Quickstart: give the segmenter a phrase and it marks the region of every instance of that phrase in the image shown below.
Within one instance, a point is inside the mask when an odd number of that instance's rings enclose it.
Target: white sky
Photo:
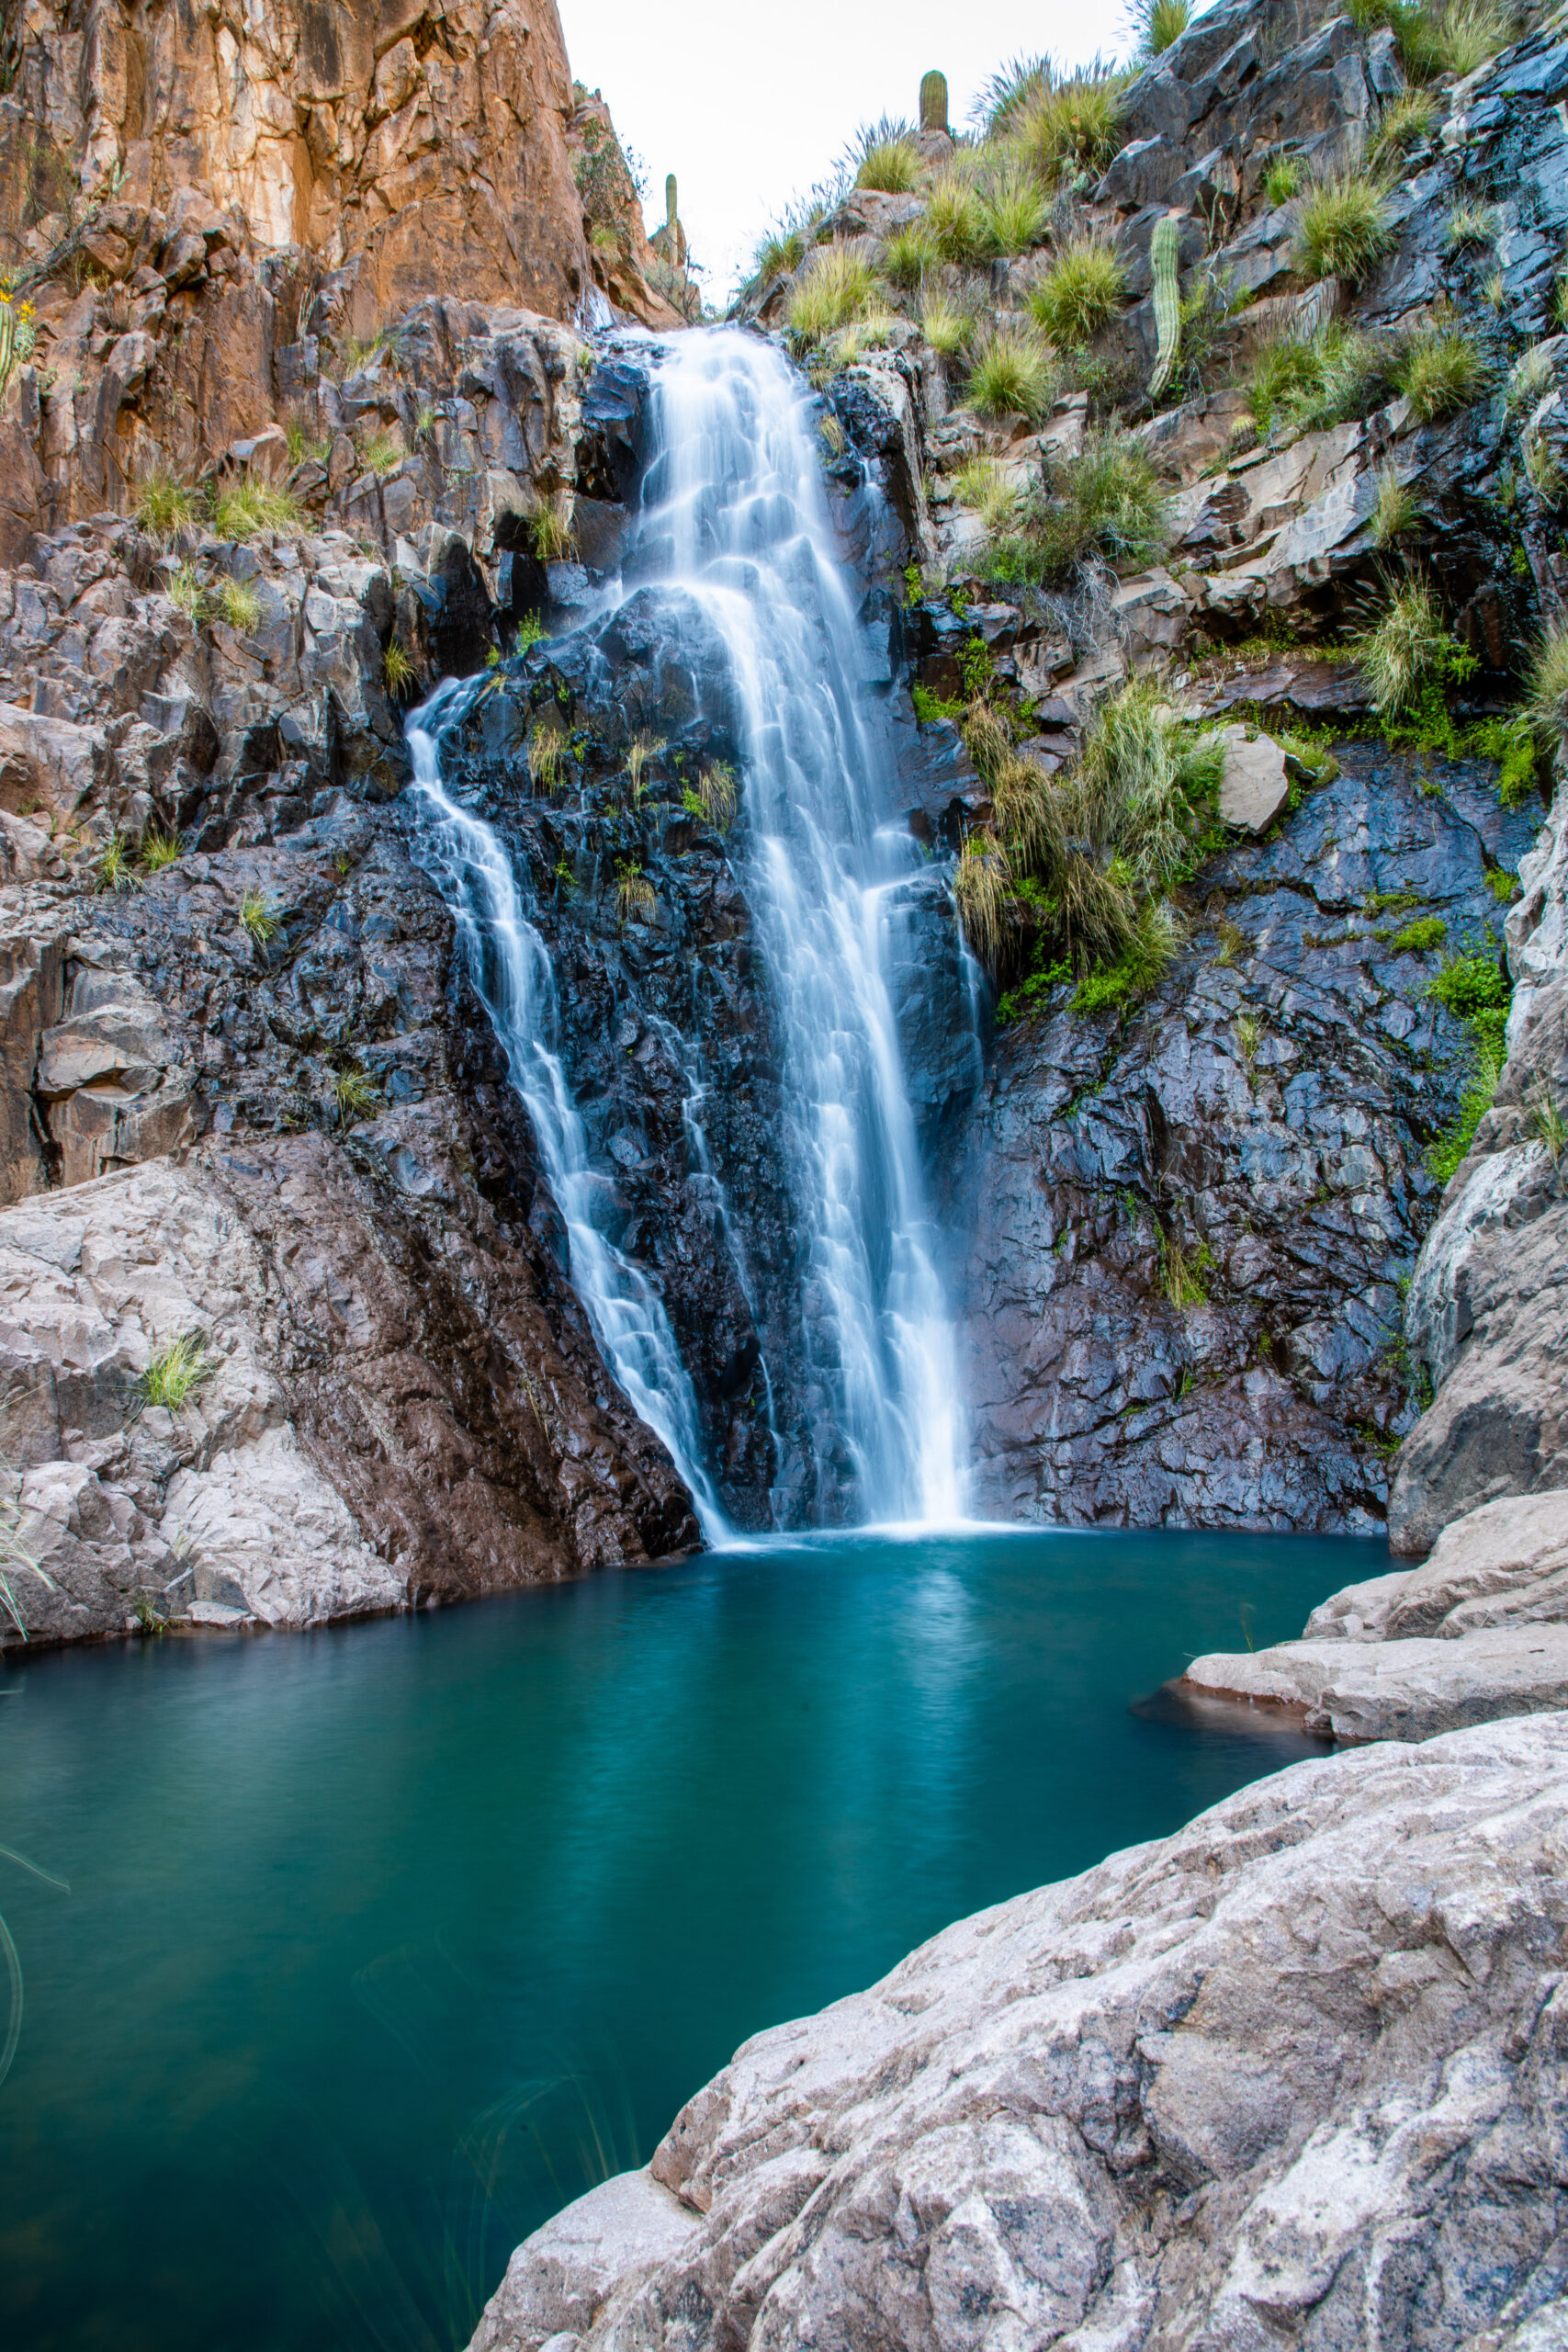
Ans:
[[[925,0],[558,0],[572,73],[588,86],[601,88],[621,138],[649,167],[644,211],[650,232],[663,217],[664,175],[677,172],[681,213],[708,300],[721,305],[749,264],[755,242],[792,199],[826,175],[858,125],[885,114],[917,117],[920,76],[934,66],[948,75],[952,124],[963,127],[980,85],[1015,54],[1045,51],[1067,63],[1128,50],[1122,0],[1042,0],[1027,10]]]

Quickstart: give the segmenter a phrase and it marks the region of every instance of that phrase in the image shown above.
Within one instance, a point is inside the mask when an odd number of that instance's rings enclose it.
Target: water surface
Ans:
[[[750,2033],[865,1984],[951,1919],[1172,1827],[1255,1775],[1312,1750],[1300,1735],[1194,1726],[1129,1710],[1195,1653],[1290,1635],[1330,1589],[1382,1567],[1381,1546],[1315,1539],[1091,1533],[821,1542],[591,1580],[443,1613],[299,1637],[185,1640],[33,1657],[0,1674],[0,1842],[70,1884],[65,1895],[0,1858],[0,1900],[27,1977],[21,2043],[0,2096],[0,2337],[21,2352],[445,2352],[464,2341],[513,2243],[594,2178],[646,2157],[680,2105]]]

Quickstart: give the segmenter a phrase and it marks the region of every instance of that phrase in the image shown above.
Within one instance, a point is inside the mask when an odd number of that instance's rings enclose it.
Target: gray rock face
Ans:
[[[1560,785],[1552,815],[1519,868],[1523,894],[1507,917],[1507,956],[1516,989],[1508,1025],[1509,1057],[1492,1109],[1481,1122],[1470,1155],[1453,1177],[1410,1284],[1404,1319],[1409,1352],[1426,1366],[1437,1396],[1402,1449],[1388,1515],[1391,1545],[1399,1554],[1420,1556],[1451,1521],[1494,1497],[1562,1487],[1568,1478],[1568,1159],[1556,1159],[1541,1128],[1541,1104],[1568,1105],[1568,861],[1567,792]]]
[[[708,2350],[959,2352],[1008,2345],[1127,2352],[1139,2346],[1462,2347],[1544,2352],[1568,2327],[1561,2236],[1568,2194],[1561,2121],[1568,2038],[1562,1969],[1568,1928],[1568,1717],[1552,1715],[1297,1766],[1249,1788],[1178,1834],[950,1928],[866,1993],[754,2039],[682,2112],[648,2169],[592,2192],[518,2250],[473,2342],[477,2352],[705,2352]]]
[[[1568,1488],[1488,1503],[1447,1526],[1423,1567],[1382,1576],[1335,1594],[1313,1613],[1302,1640],[1246,1655],[1210,1655],[1192,1661],[1179,1688],[1184,1691],[1278,1706],[1303,1714],[1307,1726],[1347,1739],[1422,1739],[1472,1724],[1568,1707]]]
[[[1398,1362],[1400,1294],[1438,1203],[1424,1148],[1453,1114],[1470,1056],[1463,1034],[1427,992],[1438,957],[1398,945],[1413,914],[1440,916],[1455,942],[1501,929],[1486,864],[1513,865],[1530,840],[1529,815],[1500,810],[1483,771],[1449,768],[1434,794],[1412,763],[1361,744],[1345,747],[1341,775],[1306,797],[1274,839],[1227,852],[1199,876],[1191,946],[1137,1012],[1073,1014],[1065,987],[1002,1031],[969,1135],[953,1222],[972,1236],[962,1296],[977,1509],[1002,1516],[1081,1521],[1375,1529],[1385,1508],[1388,1440],[1412,1426],[1416,1409]]]

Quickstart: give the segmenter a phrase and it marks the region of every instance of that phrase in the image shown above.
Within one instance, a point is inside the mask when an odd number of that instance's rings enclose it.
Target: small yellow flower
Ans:
[[[0,303],[9,306],[13,300],[11,292],[7,289],[0,290]]]
[[[20,315],[27,320],[30,320],[35,314],[35,306],[29,301],[24,301],[20,306]]]

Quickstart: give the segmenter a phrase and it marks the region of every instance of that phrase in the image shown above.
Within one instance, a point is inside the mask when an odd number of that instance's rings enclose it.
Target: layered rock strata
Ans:
[[[647,2168],[597,2188],[520,2246],[473,2339],[474,2352],[623,2347],[896,2346],[928,2352],[1009,2341],[1076,2348],[1172,2343],[1405,2345],[1546,2352],[1568,2324],[1560,2239],[1568,2191],[1560,2126],[1565,2051],[1562,1965],[1568,1931],[1563,1808],[1568,1717],[1551,1715],[1297,1766],[1230,1798],[1176,1835],[949,1928],[868,1992],[755,2038],[680,2114]]]

